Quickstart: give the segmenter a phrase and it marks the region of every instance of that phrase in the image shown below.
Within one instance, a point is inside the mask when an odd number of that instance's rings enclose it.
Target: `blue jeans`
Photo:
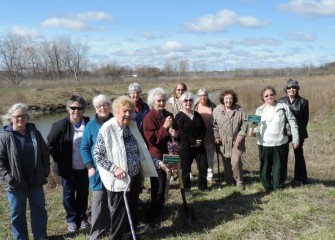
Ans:
[[[87,168],[82,170],[72,170],[72,177],[68,178],[61,177],[61,181],[63,190],[63,205],[66,212],[66,220],[68,224],[74,222],[78,225],[83,220],[87,220],[86,212],[88,207],[89,183]]]
[[[43,189],[43,185],[39,187],[29,187],[25,189],[13,191],[8,191],[7,196],[9,203],[11,215],[11,221],[12,231],[15,240],[28,240],[28,232],[26,215],[26,211],[27,199],[29,200],[31,223],[32,230],[34,238],[47,237],[47,212],[45,208],[45,198]]]

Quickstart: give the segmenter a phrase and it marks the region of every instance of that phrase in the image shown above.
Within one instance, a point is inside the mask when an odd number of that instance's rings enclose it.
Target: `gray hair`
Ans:
[[[66,105],[66,110],[69,111],[70,109],[70,104],[74,102],[79,102],[83,107],[85,112],[87,105],[86,100],[81,96],[76,94],[72,94],[68,99]]]
[[[155,101],[156,96],[159,95],[163,95],[166,102],[168,99],[169,94],[168,91],[162,88],[158,87],[159,88],[156,88],[149,90],[147,100],[149,105],[153,106]]]
[[[185,92],[180,96],[179,101],[181,102],[185,101],[183,100],[187,98],[189,99],[192,99],[194,102],[194,96],[192,92],[188,91]]]
[[[203,89],[199,89],[197,93],[197,97],[198,96],[203,92],[208,96],[208,93],[206,89],[202,88]]]
[[[96,96],[95,96],[92,101],[93,106],[96,107],[98,103],[99,102],[101,101],[110,105],[109,106],[113,105],[112,104],[112,102],[108,96],[104,94],[100,94]]]
[[[30,115],[28,111],[28,106],[26,104],[22,103],[16,103],[10,107],[7,111],[6,114],[2,115],[1,118],[2,122],[4,126],[11,124],[12,120],[11,122],[12,115],[16,110],[21,109],[27,116],[27,121],[31,120],[30,119]]]
[[[297,80],[289,79],[288,79],[285,84],[284,87],[284,92],[287,93],[287,88],[290,87],[297,87],[297,93],[300,89],[300,88],[299,84]]]
[[[113,101],[112,106],[113,112],[115,116],[116,111],[118,111],[121,107],[126,105],[128,103],[134,113],[135,108],[135,104],[134,100],[133,100],[129,97],[125,95],[122,95],[118,97]]]
[[[139,83],[133,82],[135,83],[131,83],[128,88],[128,92],[129,94],[133,91],[135,91],[140,94],[142,93],[142,90]]]

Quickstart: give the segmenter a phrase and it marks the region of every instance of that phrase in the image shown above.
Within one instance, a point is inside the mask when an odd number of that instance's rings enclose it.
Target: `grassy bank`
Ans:
[[[335,82],[333,77],[311,78],[298,79],[301,86],[301,94],[310,100],[311,121],[309,127],[309,136],[304,145],[307,168],[311,183],[310,185],[294,187],[289,184],[293,174],[293,153],[290,149],[289,162],[289,176],[286,189],[266,195],[259,182],[258,175],[258,156],[256,139],[247,137],[247,151],[243,158],[246,190],[241,192],[235,187],[224,185],[221,190],[216,185],[208,192],[200,192],[193,188],[192,195],[188,200],[195,209],[197,220],[192,228],[184,228],[180,216],[181,197],[176,185],[172,187],[158,230],[150,230],[141,222],[139,229],[140,239],[180,239],[184,240],[205,239],[289,239],[335,239],[335,185],[334,181],[335,165],[334,157],[335,147],[335,123],[334,99]],[[271,84],[276,87],[278,97],[282,96],[284,79],[276,79],[206,80],[206,82],[198,80],[185,82],[192,92],[204,87],[212,91],[227,88],[233,88],[239,95],[239,101],[248,113],[253,113],[261,103],[258,92],[265,85]],[[49,104],[63,104],[71,91],[77,91],[89,99],[101,92],[108,94],[113,97],[125,92],[129,83],[118,84],[99,84],[84,86],[56,86],[44,87],[42,91],[33,91],[34,86],[19,89],[21,98],[30,105]],[[45,187],[49,217],[48,226],[48,233],[51,239],[75,239],[79,240],[88,238],[88,231],[84,231],[74,234],[68,234],[65,219],[65,213],[62,206],[61,189],[59,185],[50,184]],[[0,239],[11,239],[9,211],[5,194],[1,189],[0,196]],[[1,95],[5,99],[4,110],[15,101],[23,101],[14,94],[1,88]],[[143,93],[155,86],[161,86],[172,90],[175,82],[167,83],[143,83]],[[145,192],[140,197],[146,201],[151,197]],[[220,169],[224,170],[221,164]]]

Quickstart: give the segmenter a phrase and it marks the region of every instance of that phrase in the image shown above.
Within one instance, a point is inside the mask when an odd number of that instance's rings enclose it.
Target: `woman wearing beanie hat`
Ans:
[[[294,149],[295,158],[294,181],[300,184],[307,184],[308,182],[307,172],[305,160],[303,152],[303,144],[305,139],[308,138],[307,127],[309,120],[309,105],[308,100],[304,98],[299,95],[300,86],[297,80],[289,79],[285,84],[284,89],[286,96],[280,99],[279,98],[279,102],[286,103],[296,118],[298,127],[300,143],[298,148]],[[286,166],[287,169],[287,163]]]

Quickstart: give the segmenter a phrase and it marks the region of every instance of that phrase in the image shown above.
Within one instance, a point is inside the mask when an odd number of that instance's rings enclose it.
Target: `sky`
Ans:
[[[0,27],[0,38],[10,33],[25,36],[37,41],[68,38],[76,42],[86,43],[89,48],[89,61],[97,65],[104,65],[110,63],[115,63],[132,67],[145,66],[158,67],[162,69],[167,62],[185,60],[189,63],[190,71],[194,67],[199,66],[208,71],[216,70],[220,71],[233,70],[237,68],[278,68],[312,66],[317,66],[335,61],[335,0],[288,0],[284,1],[270,0],[124,0],[120,1],[104,0],[31,0],[27,1],[17,0],[1,0]]]

